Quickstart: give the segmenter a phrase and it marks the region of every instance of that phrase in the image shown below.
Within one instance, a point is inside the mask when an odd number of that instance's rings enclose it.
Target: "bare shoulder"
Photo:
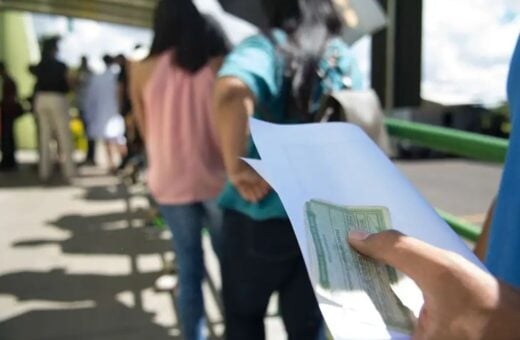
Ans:
[[[212,70],[216,75],[224,63],[224,57],[222,56],[218,56],[220,57],[215,57],[211,59],[210,58],[209,65]]]
[[[157,62],[157,58],[151,57],[144,60],[136,62],[130,62],[130,69],[131,81],[135,84],[144,84],[149,77],[153,70]]]

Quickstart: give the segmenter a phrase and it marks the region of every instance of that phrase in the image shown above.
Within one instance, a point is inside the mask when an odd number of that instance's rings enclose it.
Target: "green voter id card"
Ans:
[[[410,312],[401,302],[392,289],[392,285],[398,281],[398,274],[395,269],[363,256],[358,253],[346,243],[349,230],[358,230],[375,233],[392,228],[389,211],[384,207],[345,207],[317,200],[311,200],[305,204],[305,213],[306,227],[312,274],[321,291],[326,293],[331,299],[349,309],[348,301],[365,301],[367,296],[372,301],[372,306],[362,307],[361,303],[355,308],[360,308],[360,312],[372,313],[375,306],[388,328],[408,333],[413,331],[413,320]]]

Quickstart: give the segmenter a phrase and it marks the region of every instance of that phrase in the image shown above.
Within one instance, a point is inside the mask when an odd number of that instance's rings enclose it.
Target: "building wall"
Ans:
[[[32,95],[35,81],[33,76],[28,72],[28,65],[36,63],[39,59],[39,49],[30,14],[21,12],[5,11],[0,11],[0,59],[4,61],[11,75],[17,83],[20,98],[25,99]],[[15,136],[18,149],[35,149],[37,145],[36,136],[36,126],[33,115],[29,113],[16,120],[15,128]]]
[[[39,56],[38,46],[31,22],[30,15],[22,12],[0,11],[0,57],[6,64],[12,76],[18,84],[19,94],[22,98],[29,97],[32,93],[34,85],[34,79],[28,71],[28,66],[37,61]]]

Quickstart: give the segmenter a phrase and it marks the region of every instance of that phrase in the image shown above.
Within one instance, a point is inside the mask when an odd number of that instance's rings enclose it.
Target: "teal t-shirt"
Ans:
[[[225,61],[223,66],[219,72],[218,77],[235,77],[244,82],[252,92],[256,99],[255,118],[280,124],[289,123],[296,123],[293,118],[288,117],[284,111],[286,101],[284,87],[284,65],[283,60],[270,39],[263,35],[255,35],[245,40],[232,51]],[[345,87],[345,75],[349,75],[349,86],[353,89],[360,89],[362,85],[361,75],[357,64],[348,47],[340,38],[331,41],[328,45],[323,59],[320,64],[320,68],[328,70],[327,75],[327,88],[338,90]],[[232,184],[228,182],[219,198],[220,205],[224,208],[238,211],[256,220],[264,220],[274,218],[288,218],[279,197],[274,191],[269,193],[260,203],[250,203],[243,199]],[[251,138],[249,139],[247,158],[259,159],[258,153]],[[280,31],[274,31],[273,35],[277,41],[283,41],[285,35]],[[329,62],[333,58],[335,63],[334,67],[330,67]]]

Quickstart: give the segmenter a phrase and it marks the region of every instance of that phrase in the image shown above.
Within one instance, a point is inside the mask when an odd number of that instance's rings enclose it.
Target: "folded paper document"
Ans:
[[[417,317],[423,302],[421,292],[411,280],[359,256],[346,243],[346,233],[349,228],[365,228],[375,231],[392,227],[406,234],[434,245],[459,254],[484,269],[484,267],[466,245],[438,215],[432,207],[374,143],[356,126],[344,123],[281,125],[250,119],[251,132],[261,160],[245,160],[264,177],[279,195],[293,227],[323,315],[334,339],[408,339],[411,327],[408,309]]]

